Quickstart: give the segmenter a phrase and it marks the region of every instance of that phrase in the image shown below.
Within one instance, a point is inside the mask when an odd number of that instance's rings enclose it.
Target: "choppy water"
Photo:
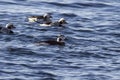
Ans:
[[[120,0],[49,0],[51,1],[45,0],[0,0],[0,24],[4,25],[7,23],[11,22],[17,27],[14,31],[15,33],[14,35],[0,34],[0,80],[120,80]],[[65,28],[47,27],[41,27],[37,24],[32,24],[26,21],[29,15],[38,15],[46,13],[51,13],[55,21],[62,17],[66,19],[68,23]],[[37,41],[51,38],[55,38],[59,34],[64,34],[67,38],[65,46],[38,46],[33,43]]]

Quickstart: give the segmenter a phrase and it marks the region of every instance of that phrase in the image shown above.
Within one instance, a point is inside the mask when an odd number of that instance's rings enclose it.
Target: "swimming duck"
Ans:
[[[1,33],[7,33],[8,34],[15,33],[11,30],[14,28],[15,28],[13,24],[12,23],[8,23],[8,25],[7,23],[5,27],[2,27],[1,25],[0,30]]]
[[[43,23],[47,23],[47,24],[52,22],[53,21],[49,18],[53,18],[52,17],[50,14],[46,13],[46,14],[38,16],[32,16],[28,18],[28,21],[31,22]]]
[[[59,35],[56,40],[50,40],[42,41],[37,44],[41,45],[45,44],[48,45],[57,45],[64,46],[65,44],[64,39],[65,39],[64,35]]]
[[[44,23],[39,25],[42,26],[64,26],[62,25],[67,24],[66,20],[64,18],[60,18],[58,21],[48,24]]]

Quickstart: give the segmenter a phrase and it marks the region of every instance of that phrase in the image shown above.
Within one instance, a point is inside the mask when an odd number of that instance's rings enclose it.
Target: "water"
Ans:
[[[120,0],[49,0],[51,1],[45,0],[10,0],[4,1],[6,0],[0,0],[0,24],[4,25],[11,22],[17,27],[14,31],[15,33],[14,35],[0,34],[0,80],[120,80]],[[53,17],[53,21],[57,20],[62,17],[66,19],[68,23],[65,28],[51,27],[41,27],[37,24],[34,24],[27,22],[27,17],[31,15],[40,15],[46,13],[50,13]],[[51,38],[55,38],[59,34],[63,34],[67,37],[65,46],[38,46],[33,43],[35,42]]]

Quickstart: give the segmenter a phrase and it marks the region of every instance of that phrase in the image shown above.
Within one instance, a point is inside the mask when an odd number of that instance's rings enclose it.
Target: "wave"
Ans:
[[[100,8],[104,7],[108,7],[112,6],[104,3],[64,3],[50,2],[43,2],[41,3],[49,4],[61,7],[62,5],[62,7],[66,7],[79,8],[92,7],[96,7],[96,8],[100,7]]]
[[[71,4],[60,3],[52,2],[41,2],[43,3],[53,5],[60,7],[70,7],[75,8],[73,7],[77,8],[81,8],[82,7],[77,5]]]
[[[74,3],[74,4],[84,7],[100,7],[100,8],[104,7],[108,7],[112,6],[104,3]]]

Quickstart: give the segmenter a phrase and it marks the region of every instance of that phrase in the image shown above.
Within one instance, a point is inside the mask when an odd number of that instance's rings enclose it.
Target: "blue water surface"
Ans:
[[[15,31],[14,29],[15,34],[11,35],[5,34],[0,33],[0,80],[120,80],[120,0],[0,0],[0,24],[4,26],[8,23],[13,23],[16,27]],[[68,23],[64,28],[58,27],[42,27],[35,23],[30,23],[27,21],[27,17],[33,15],[41,15],[45,13],[50,13],[53,17],[54,22],[62,17],[66,19]],[[48,39],[55,38],[59,34],[63,34],[67,37],[65,41],[66,45],[64,46],[39,46],[33,43],[43,40]]]

